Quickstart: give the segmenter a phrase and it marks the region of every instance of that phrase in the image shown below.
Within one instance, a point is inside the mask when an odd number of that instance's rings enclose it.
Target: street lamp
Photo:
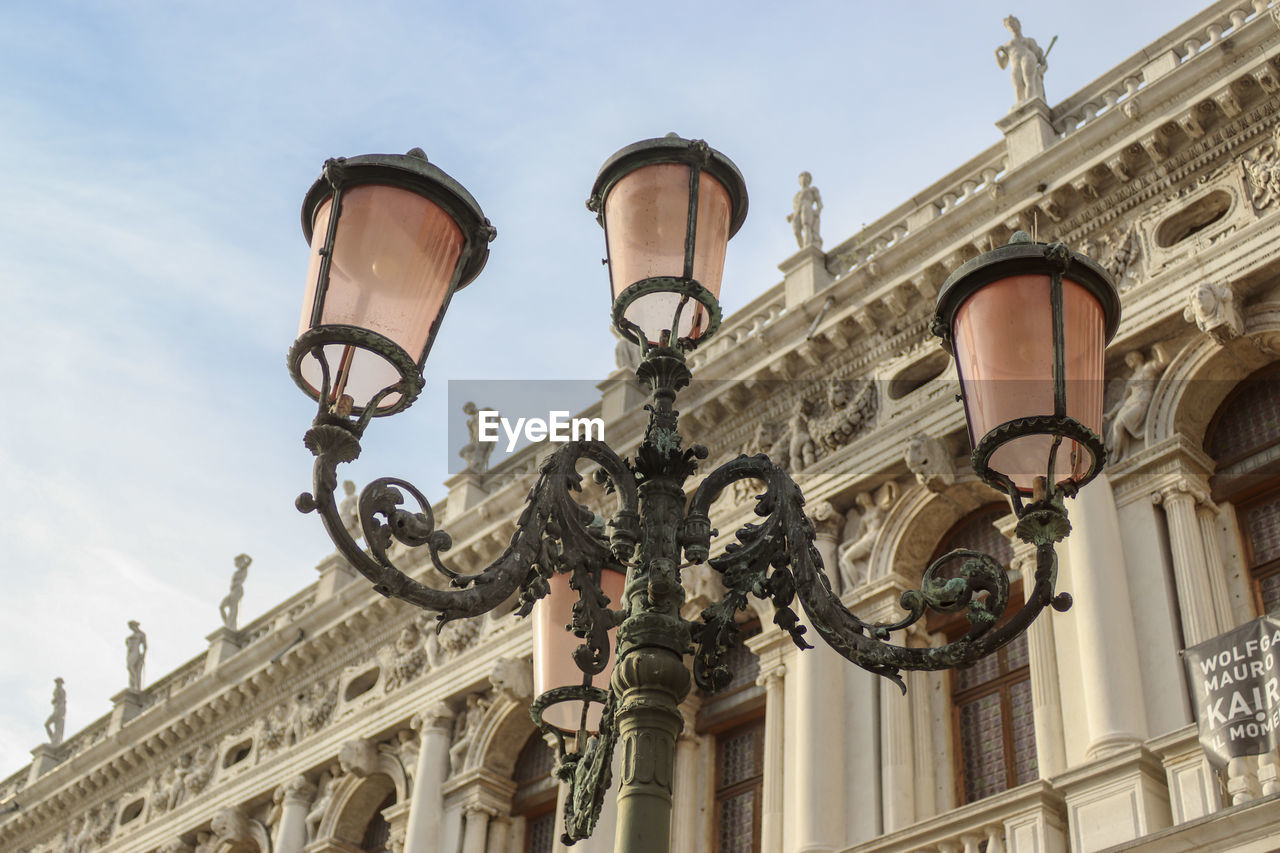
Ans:
[[[865,622],[844,608],[824,573],[800,490],[786,472],[764,455],[740,456],[711,471],[689,497],[685,485],[708,451],[697,444],[684,449],[673,400],[691,378],[685,354],[713,335],[720,320],[718,295],[727,241],[741,225],[748,207],[745,185],[733,162],[704,143],[670,135],[626,147],[605,162],[588,203],[606,232],[615,328],[643,350],[637,376],[650,389],[649,422],[634,458],[626,462],[601,441],[572,441],[547,457],[507,549],[480,574],[459,575],[440,558],[452,540],[435,526],[429,502],[414,486],[398,478],[380,478],[366,485],[357,504],[367,552],[347,533],[335,502],[338,464],[356,459],[369,418],[406,409],[422,386],[422,367],[449,298],[480,271],[494,232],[471,196],[416,149],[405,156],[377,155],[330,161],[303,204],[303,227],[313,247],[301,333],[288,358],[293,377],[320,407],[304,442],[315,455],[314,491],[298,497],[301,512],[318,511],[336,547],[378,592],[438,613],[440,622],[479,615],[518,595],[518,614],[538,608],[535,663],[540,694],[530,709],[536,723],[559,743],[557,775],[572,786],[565,808],[565,843],[590,836],[609,786],[614,745],[624,744],[616,850],[668,850],[675,743],[683,723],[678,707],[692,685],[684,655],[693,653],[692,679],[709,691],[729,682],[726,654],[741,641],[736,619],[752,595],[773,601],[777,623],[801,649],[809,647],[792,604],[797,596],[818,636],[852,662],[905,688],[899,670],[934,670],[969,664],[1015,639],[1047,605],[1064,611],[1071,597],[1056,593],[1056,544],[1070,532],[1063,501],[1096,475],[1104,462],[1101,428],[1103,350],[1119,322],[1119,298],[1105,271],[1084,256],[1016,234],[1009,245],[981,255],[954,272],[940,290],[933,331],[956,356],[978,476],[1010,498],[1019,537],[1036,547],[1036,570],[1023,607],[1004,619],[1010,598],[1006,568],[985,553],[955,550],[925,568],[921,588],[901,596],[905,617],[891,624]],[[762,520],[737,532],[737,542],[712,557],[709,507],[729,485],[746,478],[765,482],[754,511]],[[968,613],[969,633],[939,648],[910,648],[889,643],[890,635],[920,620],[929,609]],[[726,594],[692,622],[681,617],[683,561],[708,564],[722,575]],[[392,541],[427,548],[432,563],[455,589],[434,589],[400,572],[386,552]],[[595,479],[617,498],[617,509],[605,520],[575,501],[583,459],[596,465]],[[407,492],[418,509],[401,508]]]

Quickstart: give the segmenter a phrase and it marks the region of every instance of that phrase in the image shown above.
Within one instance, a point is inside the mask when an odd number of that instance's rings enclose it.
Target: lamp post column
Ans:
[[[682,353],[663,347],[654,347],[647,353],[636,374],[652,388],[651,418],[637,456],[639,511],[641,525],[637,564],[628,571],[625,595],[625,617],[617,630],[618,656],[611,683],[617,701],[616,724],[622,752],[622,776],[617,803],[618,813],[615,850],[621,853],[669,853],[676,740],[684,724],[679,706],[691,690],[691,677],[682,657],[690,647],[690,631],[679,613],[685,597],[679,574],[679,531],[687,501],[682,485],[691,468],[682,452],[673,402],[678,389],[687,385],[690,375]]]

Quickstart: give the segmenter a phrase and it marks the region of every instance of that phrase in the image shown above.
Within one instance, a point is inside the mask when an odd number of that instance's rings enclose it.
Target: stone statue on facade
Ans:
[[[147,638],[137,621],[129,621],[128,626],[131,632],[126,639],[126,660],[129,680],[128,685],[130,690],[142,690],[143,672],[147,650]]]
[[[318,835],[319,825],[334,799],[337,787],[342,775],[342,769],[338,763],[334,763],[321,777],[318,786],[318,793],[305,818],[308,841],[315,841]]]
[[[426,655],[423,649],[422,636],[417,626],[411,622],[401,632],[395,643],[388,676],[385,680],[384,692],[389,692],[409,682],[418,676],[426,666]]]
[[[816,461],[816,445],[809,431],[806,402],[802,399],[797,399],[786,427],[775,443],[769,455],[791,474],[795,475]]]
[[[616,329],[611,327],[614,335],[617,339],[615,347],[615,365],[617,369],[634,373],[640,365],[641,359],[641,349],[639,345],[624,338]]]
[[[1122,293],[1137,284],[1136,277],[1128,275],[1141,254],[1141,245],[1136,224],[1131,224],[1127,227],[1114,229],[1098,238],[1094,242],[1096,257]]]
[[[877,408],[876,388],[873,382],[865,380],[860,383],[833,377],[826,382],[826,395],[829,412],[813,422],[812,426],[822,447],[830,453],[848,444],[868,428]]]
[[[65,690],[63,686],[64,680],[60,677],[56,677],[51,703],[53,707],[53,711],[44,724],[49,740],[50,746],[56,747],[62,744],[64,736],[66,709],[67,700]]]
[[[299,743],[309,734],[319,730],[327,724],[336,704],[336,689],[331,691],[325,681],[320,680],[297,694],[291,722],[291,745]]]
[[[240,554],[234,558],[235,571],[232,576],[229,593],[220,603],[219,608],[224,627],[231,631],[237,630],[239,604],[244,594],[244,585],[252,558],[246,554]]]
[[[357,491],[355,482],[346,479],[343,483],[344,496],[339,504],[338,512],[347,533],[353,540],[359,541],[364,536],[359,516]]]
[[[897,482],[888,481],[877,490],[860,493],[855,499],[860,512],[860,527],[857,535],[839,551],[839,565],[844,591],[855,587],[866,581],[868,561],[876,538],[883,526],[886,516],[899,494]]]
[[[764,489],[764,482],[754,478],[745,478],[735,481],[731,484],[733,501],[735,505],[742,505],[747,503]],[[748,454],[757,453],[769,453],[773,444],[773,428],[771,424],[765,423],[758,423],[752,438],[744,452]]]
[[[477,692],[467,695],[465,707],[455,720],[453,743],[450,748],[449,753],[451,774],[456,774],[461,771],[468,751],[479,734],[484,716],[493,701]]]
[[[1166,366],[1157,353],[1148,361],[1138,349],[1125,355],[1125,361],[1132,372],[1127,380],[1121,397],[1104,415],[1104,430],[1109,459],[1113,464],[1128,454],[1130,440],[1140,440],[1154,393],[1156,382]]]
[[[995,53],[998,64],[1001,69],[1009,68],[1015,92],[1015,105],[1031,99],[1044,99],[1043,76],[1047,69],[1046,56],[1034,39],[1022,35],[1020,20],[1011,14],[1002,21],[1013,37],[1009,41],[996,49]]]
[[[468,402],[463,405],[463,412],[468,415],[467,422],[469,441],[464,447],[459,450],[459,455],[464,461],[466,470],[478,473],[485,473],[489,467],[489,458],[497,442],[480,440],[479,408],[472,402]]]
[[[904,461],[908,468],[915,476],[917,481],[931,492],[938,493],[955,484],[956,478],[954,460],[941,441],[924,433],[918,433],[909,439],[904,455]]]
[[[1202,282],[1195,287],[1189,295],[1183,318],[1188,322],[1194,322],[1198,329],[1209,336],[1221,346],[1244,334],[1245,324],[1234,291],[1225,284]]]
[[[533,698],[533,675],[530,661],[522,658],[497,658],[489,676],[490,685],[499,693],[517,701],[527,702]]]
[[[1253,150],[1254,157],[1242,157],[1242,165],[1253,191],[1252,200],[1254,207],[1260,211],[1280,199],[1280,124],[1273,131],[1272,139]]]
[[[786,217],[787,221],[792,224],[794,234],[799,248],[803,249],[809,246],[822,247],[822,240],[820,234],[820,214],[823,207],[819,191],[812,183],[812,176],[808,171],[802,171],[799,175],[800,190],[793,197],[793,212]]]

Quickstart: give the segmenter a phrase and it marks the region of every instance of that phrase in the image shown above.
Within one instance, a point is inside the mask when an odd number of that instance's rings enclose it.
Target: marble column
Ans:
[[[1057,654],[1053,620],[1054,611],[1046,608],[1026,631],[1036,751],[1039,778],[1048,779],[1066,769],[1065,744],[1060,686],[1058,675]],[[1010,514],[998,527],[1005,536],[1010,538],[1014,553],[1012,568],[1021,574],[1024,592],[1033,588],[1036,565],[1036,550],[1034,545],[1017,538],[1014,532],[1016,518]]]
[[[443,800],[441,788],[449,774],[449,750],[454,713],[444,702],[438,702],[414,717],[413,726],[418,732],[419,746],[410,800],[410,807],[405,848],[408,853],[430,850],[439,844],[443,811]]]
[[[1226,580],[1226,570],[1219,539],[1218,524],[1218,509],[1211,502],[1207,501],[1197,506],[1197,518],[1200,526],[1201,538],[1205,553],[1210,591],[1220,632],[1225,632],[1235,627],[1235,619]]]
[[[273,846],[274,853],[300,853],[308,840],[305,818],[317,791],[316,787],[303,776],[299,775],[291,779],[283,785],[283,797],[281,803],[281,812],[276,839]]]
[[[887,683],[880,689],[881,707],[882,768],[883,824],[886,834],[910,825],[915,820],[913,746],[913,732],[911,706],[907,696],[895,684]]]
[[[1194,646],[1221,633],[1209,580],[1208,563],[1197,506],[1207,500],[1207,494],[1196,484],[1184,479],[1177,483],[1167,486],[1152,496],[1152,500],[1163,504],[1167,518],[1178,602],[1181,619],[1184,647]]]
[[[508,853],[510,845],[511,827],[511,820],[500,816],[492,819],[489,830],[486,853]]]
[[[699,853],[702,823],[705,819],[704,798],[699,796],[699,791],[706,791],[699,784],[700,737],[696,730],[697,707],[702,703],[697,693],[692,693],[680,706],[685,725],[677,739],[672,824],[672,853]]]
[[[786,666],[780,663],[761,673],[756,682],[766,689],[761,837],[761,850],[781,851],[783,846],[783,810],[784,799],[783,780],[785,753],[784,684]]]
[[[477,805],[469,805],[464,810],[464,826],[461,853],[486,853],[489,823],[492,816],[489,810]]]
[[[796,778],[796,796],[792,798],[795,848],[798,853],[828,853],[844,845],[845,774],[832,765],[831,756],[844,754],[846,725],[843,703],[831,699],[843,696],[846,671],[853,666],[818,637],[817,632],[804,617],[814,649],[798,651],[794,658],[794,678],[792,685],[798,697],[798,718],[795,722]],[[824,566],[835,568],[838,564],[838,537],[843,526],[843,517],[823,502],[812,511],[816,530],[815,544]]]
[[[1105,472],[1081,490],[1068,507],[1073,528],[1064,545],[1070,567],[1074,604],[1071,612],[1076,622],[1086,724],[1089,737],[1087,755],[1094,759],[1142,741],[1146,735],[1146,714],[1126,566],[1114,496]]]

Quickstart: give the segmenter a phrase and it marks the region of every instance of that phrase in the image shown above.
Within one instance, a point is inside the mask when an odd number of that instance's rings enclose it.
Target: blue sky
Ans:
[[[374,424],[350,477],[406,476],[437,500],[447,471],[446,390],[449,379],[601,379],[613,366],[602,234],[583,204],[602,161],[625,143],[671,131],[705,139],[735,160],[747,179],[752,212],[729,250],[722,300],[729,313],[780,280],[776,265],[795,250],[786,216],[800,170],[811,170],[825,202],[822,231],[830,247],[999,139],[994,124],[1014,101],[1008,77],[994,62],[1007,4],[965,2],[900,4],[831,2],[469,3],[18,2],[8,4],[0,39],[0,169],[0,342],[7,412],[0,422],[0,778],[19,768],[42,740],[55,675],[67,679],[69,733],[110,711],[109,697],[124,687],[126,621],[137,618],[149,635],[148,683],[202,651],[239,552],[252,554],[241,624],[316,579],[314,565],[331,549],[316,519],[293,510],[293,497],[309,487],[310,457],[300,443],[313,409],[288,378],[283,356],[296,333],[307,251],[298,225],[301,199],[326,157],[422,148],[476,197],[499,231],[486,272],[454,301],[427,368],[428,392],[406,414]],[[1185,0],[1119,4],[1088,1],[1012,8],[1042,47],[1058,34],[1045,84],[1051,104],[1063,99],[1202,8]]]

